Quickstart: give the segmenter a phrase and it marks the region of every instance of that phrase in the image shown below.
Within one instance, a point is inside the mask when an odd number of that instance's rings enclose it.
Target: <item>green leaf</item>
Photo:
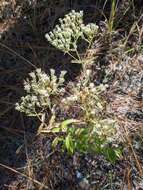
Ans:
[[[73,142],[71,136],[70,137],[69,133],[65,139],[65,144],[68,152],[72,154],[73,154],[74,151],[73,146]]]
[[[114,150],[117,157],[120,158],[122,156],[122,152],[121,149],[117,148],[119,149],[116,149]]]
[[[59,142],[59,141],[63,140],[59,137],[57,137],[53,140],[52,145],[54,148],[55,148]]]
[[[56,133],[60,132],[60,127],[56,127],[51,130],[54,134],[55,133],[58,132]]]
[[[75,123],[79,123],[79,120],[73,119],[68,119],[64,121],[61,123],[61,128],[62,132],[66,132],[68,128],[68,125]]]
[[[78,136],[83,135],[81,134],[85,132],[85,129],[83,128],[78,128],[75,132],[76,135]]]
[[[105,154],[107,155],[105,155],[110,162],[115,163],[115,162],[117,159],[117,157],[115,153],[114,149],[110,148],[106,148]]]

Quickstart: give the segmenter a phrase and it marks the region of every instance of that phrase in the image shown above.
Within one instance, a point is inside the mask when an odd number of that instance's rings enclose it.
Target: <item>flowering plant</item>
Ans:
[[[82,76],[78,82],[74,83],[70,83],[68,92],[64,86],[66,71],[61,71],[60,76],[56,77],[55,70],[51,69],[49,75],[48,75],[39,69],[29,74],[32,79],[27,79],[24,83],[24,87],[27,94],[26,96],[21,98],[21,103],[16,103],[16,109],[24,113],[29,116],[41,116],[42,123],[39,128],[38,132],[51,132],[57,135],[52,143],[55,148],[57,144],[61,144],[62,148],[72,154],[77,151],[81,153],[89,153],[94,152],[105,155],[110,161],[115,161],[120,155],[120,150],[117,145],[118,133],[118,125],[113,119],[108,117],[104,112],[106,108],[106,102],[102,95],[102,93],[106,90],[106,86],[102,84],[96,87],[93,81],[91,81],[92,69],[87,69],[84,66],[83,69]],[[79,38],[87,41],[90,45],[98,30],[98,26],[92,23],[85,25],[83,23],[83,11],[78,12],[72,11],[62,19],[59,19],[60,24],[55,26],[53,31],[46,35],[47,40],[53,45],[65,53],[67,53],[73,57],[76,62],[85,63],[80,56],[77,49],[77,42]],[[75,118],[74,113],[69,120],[68,112],[72,113],[72,109],[74,106],[79,108],[81,113],[80,118]],[[46,112],[50,113],[48,119],[48,125],[43,119]],[[70,52],[76,52],[77,58],[73,56]],[[62,117],[59,117],[60,113],[63,113]],[[43,125],[47,128],[42,129]],[[114,144],[116,147],[109,146]]]
[[[62,87],[65,80],[64,77],[66,73],[66,71],[62,71],[59,77],[59,79],[55,74],[55,70],[51,69],[50,71],[50,75],[48,75],[45,73],[40,69],[36,69],[36,71],[34,72],[32,72],[28,75],[31,77],[31,80],[28,79],[24,81],[24,88],[27,93],[28,94],[24,97],[21,97],[21,103],[17,103],[16,105],[16,109],[19,111],[24,112],[29,116],[34,116],[38,114],[42,114],[44,110],[48,108],[51,109],[52,105],[51,97],[61,94],[64,90],[64,88]]]

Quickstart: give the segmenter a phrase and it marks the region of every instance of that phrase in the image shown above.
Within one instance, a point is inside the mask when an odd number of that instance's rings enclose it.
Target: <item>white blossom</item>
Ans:
[[[16,108],[18,111],[25,112],[25,114],[29,115],[30,116],[34,116],[36,113],[38,107],[38,113],[40,108],[41,111],[42,110],[47,108],[51,105],[51,101],[50,96],[55,96],[65,91],[61,89],[65,89],[62,86],[65,80],[64,77],[66,73],[66,71],[62,71],[59,77],[59,79],[55,74],[55,70],[51,69],[50,71],[50,75],[48,75],[45,73],[40,69],[36,69],[36,71],[34,72],[29,73],[29,76],[32,78],[25,81],[24,82],[24,88],[27,93],[28,94],[24,97],[21,97],[21,103],[16,103]]]

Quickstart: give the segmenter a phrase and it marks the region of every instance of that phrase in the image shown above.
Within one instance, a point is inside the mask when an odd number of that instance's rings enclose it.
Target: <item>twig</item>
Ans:
[[[20,172],[12,168],[1,163],[0,162],[0,166],[13,172],[26,178],[30,180],[34,183],[40,186],[41,187],[42,186],[47,189],[49,189],[49,187],[32,178],[23,173]]]

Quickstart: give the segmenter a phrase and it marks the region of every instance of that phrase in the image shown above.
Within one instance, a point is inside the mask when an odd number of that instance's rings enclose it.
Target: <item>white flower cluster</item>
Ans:
[[[112,142],[116,141],[118,139],[118,135],[119,127],[115,121],[115,120],[108,118],[109,119],[100,120],[95,124],[93,132],[94,132],[102,139],[106,139],[106,140],[105,144],[102,145],[105,145]]]
[[[78,103],[80,107],[81,106],[84,111],[93,116],[97,116],[104,108],[104,102],[101,98],[100,96],[101,92],[105,90],[106,87],[103,85],[101,85],[97,87],[93,84],[95,83],[84,84],[83,86],[83,82],[79,82],[76,86],[73,87],[73,92],[72,90],[71,95],[65,98],[63,98],[62,102],[66,107],[75,103]]]
[[[82,26],[82,30],[83,32],[86,36],[89,41],[91,41],[94,37],[98,30],[98,26],[97,25],[93,23],[90,23],[85,26],[85,25]]]
[[[39,69],[36,69],[36,71],[29,74],[31,78],[31,80],[27,79],[24,83],[24,88],[27,93],[27,95],[26,96],[21,98],[21,103],[19,104],[18,102],[16,105],[16,109],[19,111],[24,112],[29,116],[34,116],[37,112],[41,111],[46,108],[51,108],[51,96],[54,96],[59,94],[63,92],[64,90],[64,88],[62,86],[65,80],[64,77],[66,73],[66,71],[61,71],[61,73],[59,77],[58,78],[55,74],[55,70],[51,69],[50,71],[50,75],[48,75]]]
[[[48,34],[45,35],[46,38],[52,45],[61,50],[64,52],[69,52],[70,50],[77,49],[77,41],[81,36],[84,40],[86,35],[88,40],[89,39],[93,38],[94,36],[97,32],[98,27],[97,25],[92,23],[87,25],[84,25],[83,22],[83,11],[77,12],[74,11],[76,10],[72,10],[69,14],[65,15],[66,16],[62,19],[59,19],[60,24],[55,26],[54,30]]]
[[[106,86],[104,85],[95,86],[94,83],[87,83],[83,85],[83,82],[79,82],[76,86],[76,87],[71,88],[74,90],[71,93],[71,95],[65,98],[63,98],[62,103],[63,107],[67,108],[74,105],[78,104],[82,109],[84,111],[83,120],[86,123],[91,122],[91,126],[92,124],[94,126],[93,131],[99,138],[105,140],[105,143],[103,143],[103,147],[104,146],[109,143],[112,142],[116,141],[117,139],[118,126],[115,120],[109,118],[107,119],[101,119],[103,118],[102,113],[105,107],[105,103],[103,99],[101,97],[101,93],[106,90]]]
[[[81,36],[82,32],[81,31],[81,25],[83,22],[83,13],[82,11],[78,12],[76,12],[73,10],[72,12],[66,15],[65,16],[63,19],[59,19],[60,25],[56,25],[54,30],[48,34],[46,34],[46,37],[49,42],[54,46],[63,51],[66,52],[71,51],[69,50],[73,47],[70,46],[75,46],[76,44],[77,39]]]

